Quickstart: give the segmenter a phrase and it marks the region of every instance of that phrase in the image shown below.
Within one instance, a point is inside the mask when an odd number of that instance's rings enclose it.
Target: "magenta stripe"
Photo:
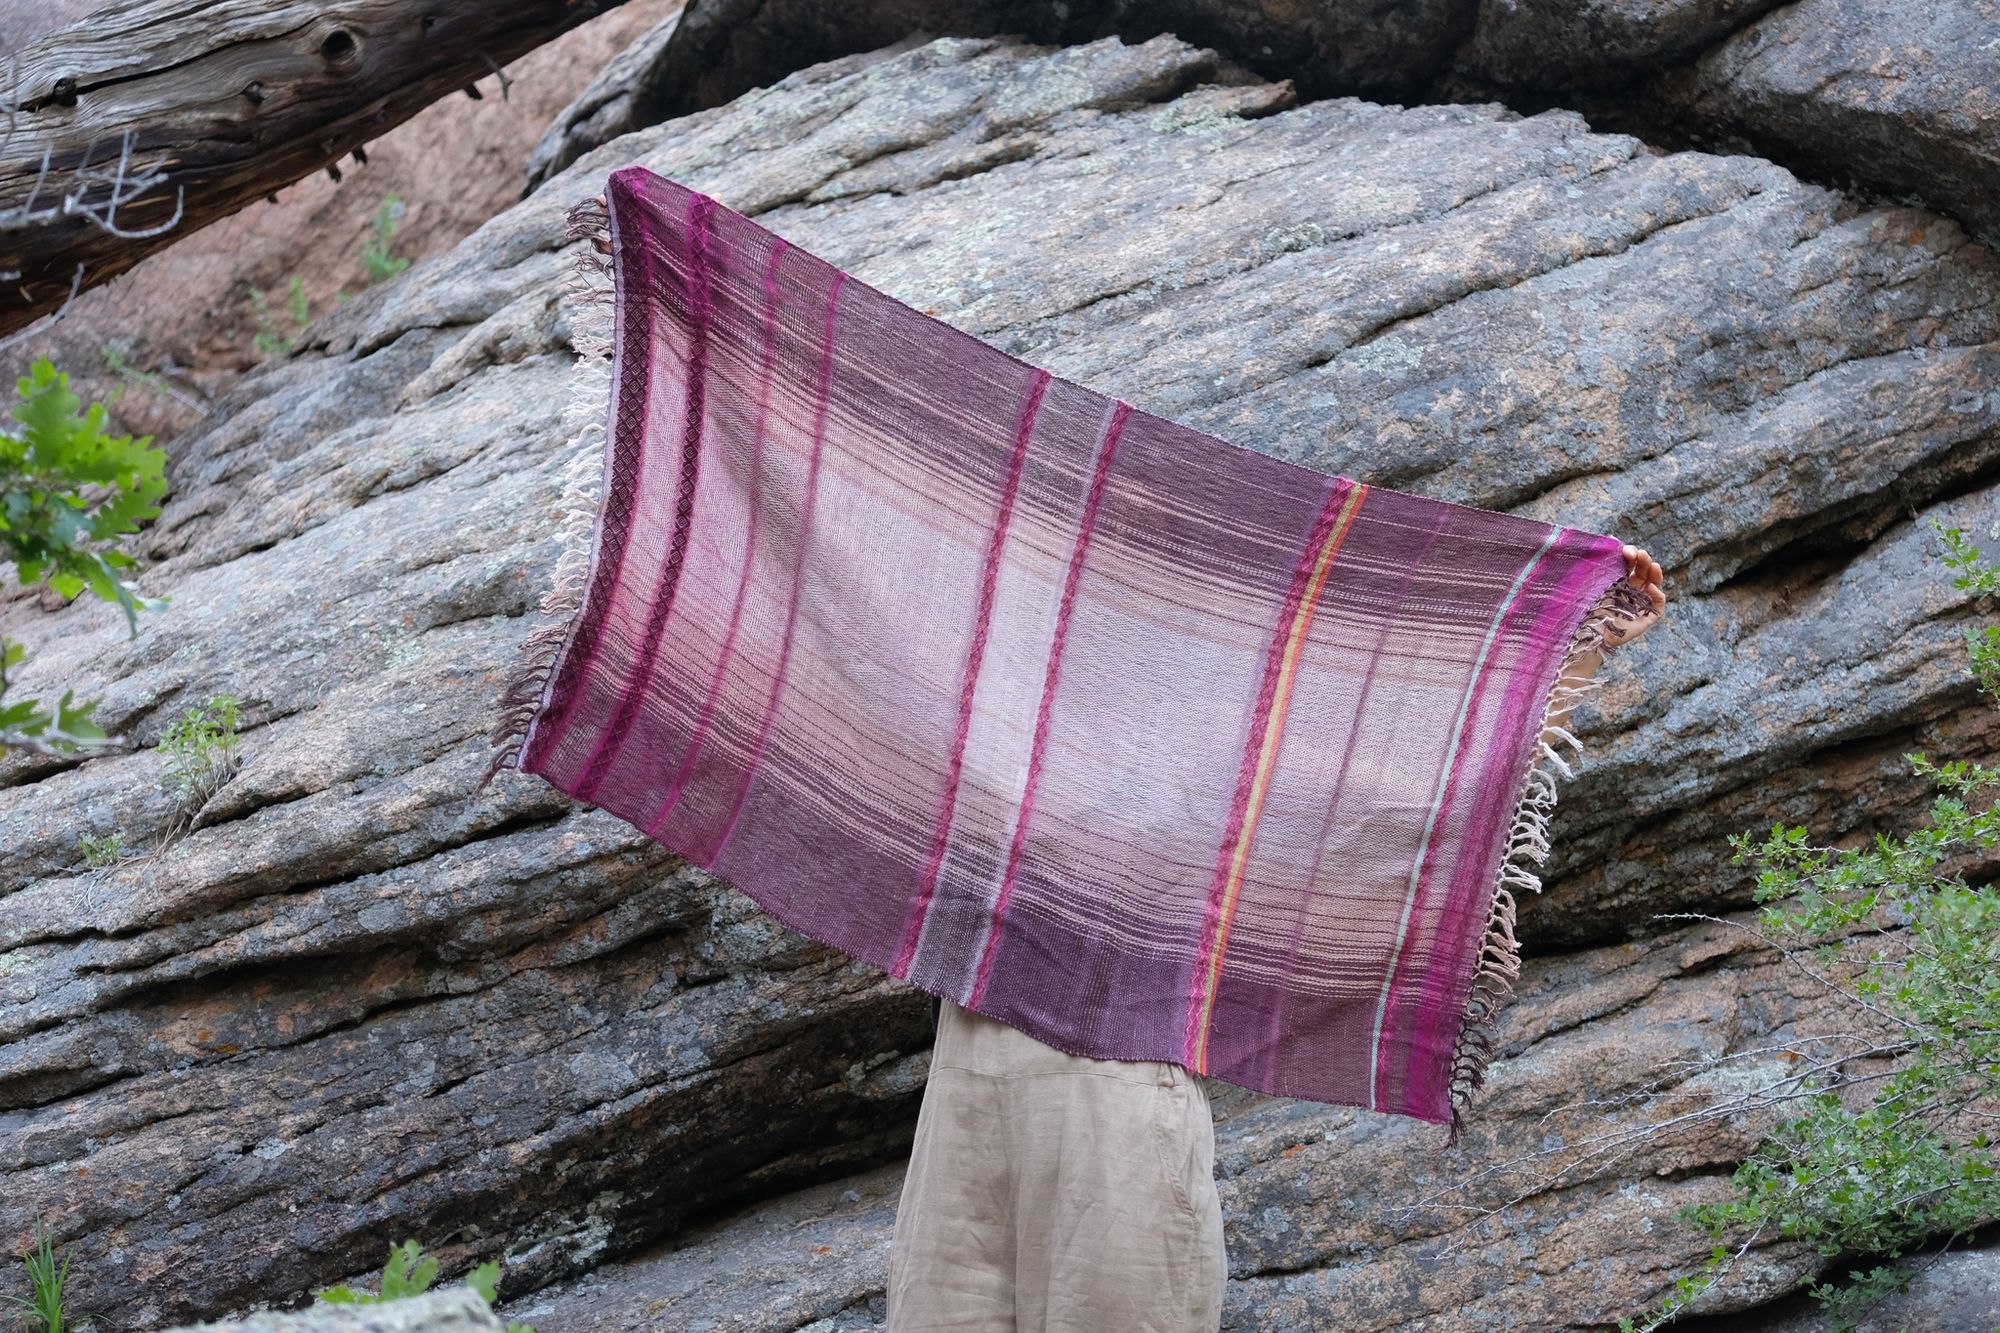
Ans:
[[[747,599],[752,565],[756,550],[765,435],[777,335],[778,271],[788,243],[779,237],[774,242],[763,278],[764,308],[763,343],[755,426],[751,441],[752,462],[745,552],[730,616],[702,708],[683,759],[673,777],[657,814],[644,828],[649,837],[656,837],[688,782],[714,716]]]
[[[829,404],[835,352],[837,315],[840,293],[848,275],[843,271],[834,269],[823,326],[819,381],[805,487],[800,510],[800,527],[790,585],[788,609],[777,666],[756,739],[743,772],[730,812],[712,846],[704,851],[687,850],[688,858],[705,869],[714,867],[746,808],[752,781],[766,748],[789,666],[806,567]]]
[[[904,938],[893,972],[899,979],[908,975],[945,856],[963,765],[964,751],[969,734],[976,683],[987,642],[1002,550],[1034,427],[1051,372],[1037,368],[1017,424],[1009,468],[988,543],[970,647],[961,682],[958,719],[946,775],[942,801],[929,852],[910,907]]]
[[[1496,674],[1496,660],[1504,648],[1526,649],[1528,642],[1508,633],[1506,628],[1529,604],[1534,579],[1551,564],[1549,557],[1570,530],[1559,526],[1516,576],[1512,593],[1496,612],[1491,633],[1492,649],[1482,654],[1467,685],[1463,714],[1467,721],[1445,756],[1444,782],[1432,817],[1444,825],[1457,807],[1459,788],[1483,775],[1467,776],[1467,764],[1485,756],[1475,750],[1463,764],[1459,758],[1474,730],[1469,723],[1485,706],[1487,687]],[[1406,1066],[1399,1082],[1389,1060],[1398,1045],[1391,1036],[1400,1026],[1400,1009],[1408,1000],[1396,990],[1402,962],[1410,947],[1409,931],[1400,931],[1383,986],[1383,1016],[1371,1060],[1374,1109],[1394,1109],[1409,1104],[1411,1072]],[[1417,865],[1406,920],[1421,920],[1436,877],[1433,873],[1442,856],[1438,842],[1430,842]],[[1474,808],[1460,821],[1475,826],[1480,822],[1477,807],[1493,800],[1498,784],[1486,783],[1471,797]],[[1533,672],[1519,672],[1500,686],[1503,692],[1532,683]],[[1433,1028],[1433,1037],[1442,1039],[1441,1057],[1448,1063],[1450,1034]],[[1462,874],[1469,860],[1461,855],[1454,863],[1453,872]],[[1419,973],[1416,985],[1421,993],[1426,975],[1436,975],[1435,969]]]
[[[1037,716],[1025,786],[1007,861],[993,907],[991,921],[967,1006],[976,1008],[984,994],[996,954],[1004,915],[1019,871],[1045,753],[1069,620],[1074,606],[1086,556],[1117,445],[1133,405],[1117,399],[1103,439],[1081,517],[1060,600]]]
[[[666,621],[674,601],[688,542],[697,483],[704,419],[708,345],[713,301],[708,265],[715,199],[702,193],[690,196],[687,223],[690,233],[688,267],[690,347],[676,504],[668,548],[650,606],[639,657],[610,720],[599,735],[574,794],[582,801],[591,803],[632,730],[632,718],[650,683]]]
[[[1479,782],[1467,803],[1469,828],[1490,830],[1494,845],[1504,846],[1541,737],[1542,710],[1548,699],[1543,683],[1559,672],[1573,629],[1595,599],[1584,594],[1602,571],[1580,554],[1595,539],[1588,533],[1565,527],[1516,601],[1516,610],[1525,608],[1534,592],[1538,608],[1528,625],[1512,635],[1525,657],[1501,685],[1496,731],[1519,738],[1525,752],[1512,767],[1499,768],[1504,756],[1497,748],[1485,756],[1491,777]],[[1444,1019],[1463,1014],[1484,943],[1484,928],[1498,884],[1477,859],[1461,858],[1444,889],[1447,904],[1438,919],[1452,923],[1440,935],[1464,951],[1451,967],[1433,964],[1418,982],[1420,1021],[1446,1035],[1434,1062],[1405,1071],[1403,1102],[1430,1105],[1448,1099],[1455,1026]],[[1416,911],[1426,909],[1420,897]]]
[[[1287,641],[1298,615],[1317,554],[1326,541],[1345,492],[1340,476],[1328,476],[1322,485],[1320,510],[1299,552],[1291,580],[1269,642],[1259,691],[1240,763],[1238,781],[1207,894],[1201,940],[1194,961],[1184,1025],[1182,1063],[1193,1069],[1198,1063],[1200,1017],[1209,962],[1219,929],[1220,909],[1231,862],[1244,831],[1248,804],[1273,707]]]

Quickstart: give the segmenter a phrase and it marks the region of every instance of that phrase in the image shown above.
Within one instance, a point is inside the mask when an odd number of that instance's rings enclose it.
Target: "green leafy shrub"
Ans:
[[[73,690],[66,689],[53,706],[36,699],[7,700],[10,670],[25,659],[25,648],[19,643],[0,637],[0,753],[12,748],[27,748],[45,753],[66,754],[107,743],[107,734],[90,718],[97,705],[96,701],[76,701]]]
[[[163,451],[150,447],[151,437],[111,436],[102,403],[82,404],[65,375],[43,358],[17,381],[12,425],[0,429],[0,556],[12,561],[22,584],[43,584],[67,599],[86,591],[121,607],[134,634],[138,611],[164,606],[164,599],[142,596],[125,577],[137,563],[118,543],[156,515],[166,490]],[[7,700],[8,672],[25,657],[20,644],[0,638],[0,751],[20,747],[61,755],[106,743],[107,736],[90,718],[94,704],[78,702],[68,690],[53,705],[37,700]]]
[[[211,697],[205,704],[187,709],[162,732],[157,746],[167,757],[164,785],[177,798],[187,804],[201,804],[221,786],[236,765],[239,718],[239,702],[224,692]]]
[[[423,1255],[419,1243],[412,1239],[391,1247],[389,1257],[382,1274],[380,1291],[372,1293],[337,1285],[319,1292],[316,1297],[322,1304],[378,1303],[421,1295],[429,1289],[437,1274],[438,1264],[434,1257]],[[470,1270],[464,1279],[490,1307],[496,1299],[500,1263],[489,1259]],[[532,1325],[511,1319],[506,1326],[506,1333],[536,1333]]]
[[[1803,826],[1775,825],[1760,842],[1743,832],[1729,838],[1737,862],[1757,863],[1758,933],[1825,985],[1855,1030],[1791,1052],[1800,1072],[1764,1092],[1764,1105],[1782,1104],[1787,1114],[1733,1174],[1731,1199],[1683,1208],[1680,1216],[1718,1241],[1732,1231],[1750,1236],[1735,1251],[1717,1243],[1699,1274],[1684,1278],[1640,1323],[1623,1318],[1620,1330],[1658,1328],[1716,1283],[1753,1239],[1767,1232],[1807,1242],[1825,1256],[1854,1255],[1893,1261],[1937,1236],[1956,1240],[2000,1216],[2000,1160],[1990,1128],[2000,1097],[2000,892],[1942,868],[1956,860],[1982,861],[2000,839],[2000,767],[1962,760],[1939,763],[1915,751],[1904,758],[1937,788],[1925,827],[1851,848],[1812,845]],[[1880,1264],[1850,1272],[1851,1288],[1802,1278],[1823,1305],[1835,1331],[1854,1328],[1854,1313],[1906,1281],[1906,1273]],[[1958,588],[1984,596],[2000,590],[2000,573],[1959,530],[1933,520]],[[2000,625],[1965,630],[1970,675],[1981,692],[2000,700]]]
[[[157,601],[140,596],[123,577],[137,562],[116,545],[117,539],[137,531],[141,521],[157,516],[166,488],[164,451],[150,447],[151,437],[112,436],[105,430],[106,410],[100,402],[84,407],[69,387],[69,377],[44,359],[17,381],[16,428],[0,433],[0,542],[25,585],[42,582],[67,599],[87,589],[120,607],[130,620]]]
[[[1983,596],[1990,596],[2000,591],[2000,568],[1987,561],[1960,529],[1946,527],[1933,518],[1932,525],[1946,545],[1944,560],[1947,565],[1962,571],[1954,580],[1954,587]],[[1968,649],[1969,665],[1967,670],[1982,691],[2000,701],[2000,625],[1989,624],[1964,630],[1963,637]],[[2000,528],[1993,534],[2000,537]]]
[[[103,836],[79,835],[78,848],[87,866],[94,869],[106,867],[116,863],[125,853],[125,834],[120,830]]]

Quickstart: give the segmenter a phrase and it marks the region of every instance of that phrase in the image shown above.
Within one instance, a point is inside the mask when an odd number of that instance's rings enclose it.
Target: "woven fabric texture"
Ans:
[[[583,376],[566,550],[495,733],[501,756],[719,874],[788,926],[1075,1055],[1164,1061],[1261,1091],[1458,1124],[1490,1054],[1490,1019],[1518,969],[1511,888],[1537,887],[1560,756],[1543,735],[1573,656],[1601,645],[1607,620],[1644,609],[1613,537],[1323,474],[1197,431],[1033,366],[886,295],[704,195],[635,164],[570,213],[576,256],[568,304]]]

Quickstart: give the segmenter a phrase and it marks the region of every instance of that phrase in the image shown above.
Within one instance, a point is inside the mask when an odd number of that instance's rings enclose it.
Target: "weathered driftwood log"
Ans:
[[[1668,929],[1651,912],[1745,901],[1748,873],[1719,853],[1723,833],[1781,817],[1827,840],[1909,822],[1929,792],[1897,756],[1987,753],[1993,714],[1964,678],[1960,627],[1983,613],[1941,565],[1929,515],[1984,533],[2000,507],[2000,259],[1921,208],[1864,206],[1751,156],[1659,151],[1565,111],[1310,101],[1167,38],[1048,51],[980,39],[849,58],[598,150],[452,250],[354,298],[237,386],[174,451],[172,500],[146,542],[145,590],[174,598],[132,641],[113,610],[0,605],[0,628],[30,645],[29,693],[63,679],[103,701],[105,723],[150,744],[180,709],[225,689],[244,702],[243,763],[185,837],[153,856],[158,833],[181,818],[150,747],[64,766],[0,763],[0,1249],[26,1244],[38,1214],[78,1253],[78,1309],[140,1328],[277,1301],[379,1268],[384,1243],[419,1238],[455,1273],[499,1257],[509,1300],[724,1211],[894,1160],[908,1144],[931,1028],[926,998],[802,940],[628,828],[515,773],[476,794],[493,704],[556,551],[570,346],[556,308],[565,208],[631,160],[705,190],[873,284],[1063,375],[1260,449],[1426,493],[1619,533],[1663,560],[1677,600],[1578,718],[1590,755],[1557,813],[1565,856],[1520,926],[1538,960],[1523,981],[1473,1132],[1448,1156],[1427,1124],[1263,1099],[1221,1108],[1234,1304],[1245,1327],[1312,1328],[1324,1307],[1347,1329],[1602,1328],[1698,1266],[1709,1242],[1674,1216],[1678,1204],[1720,1197],[1757,1124],[1647,1148],[1595,1182],[1530,1192],[1523,1230],[1407,1203],[1548,1143],[1553,1102],[1620,1097],[1674,1067],[1698,1072],[1620,1113],[1627,1128],[1700,1094],[1699,1060],[1749,1051],[1820,1016],[1814,996],[1724,931]],[[1818,1257],[1759,1247],[1719,1305],[1765,1300]],[[145,860],[90,871],[76,838],[121,830]],[[652,1327],[698,1326],[709,1305],[680,1296]],[[1565,1139],[1616,1127],[1589,1107],[1558,1126]],[[788,1251],[804,1278],[843,1255]],[[841,1278],[866,1287],[874,1245]]]
[[[612,60],[679,4],[679,0],[628,0],[476,81],[485,97],[446,96],[366,145],[366,162],[344,168],[341,182],[315,174],[198,231],[178,232],[172,245],[140,261],[110,285],[80,294],[59,320],[0,341],[0,385],[9,385],[41,356],[67,372],[80,397],[109,402],[117,430],[168,441],[193,423],[227,386],[300,328],[288,290],[294,282],[308,314],[326,311],[352,292],[381,279],[360,256],[376,242],[399,260],[416,261],[442,253],[519,197],[521,161],[555,116]],[[385,207],[392,227],[384,238]]]
[[[0,276],[0,330],[3,335],[58,307],[74,289],[101,284],[186,230],[204,225],[340,159],[424,107],[619,2],[615,0],[430,0],[418,6],[395,0],[144,0],[108,8],[39,38],[0,60],[0,103],[13,110],[0,127]]]

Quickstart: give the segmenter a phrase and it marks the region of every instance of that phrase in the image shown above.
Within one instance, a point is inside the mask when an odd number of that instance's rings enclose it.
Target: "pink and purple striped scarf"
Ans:
[[[1564,731],[1544,726],[1583,687],[1561,678],[1571,656],[1601,645],[1605,621],[1642,610],[1615,538],[1323,474],[1188,428],[1030,365],[886,295],[702,194],[634,165],[569,214],[576,255],[566,300],[579,357],[576,451],[558,571],[494,735],[506,762],[622,819],[743,891],[785,925],[1072,1054],[1165,1060],[1254,1090],[1459,1124],[1491,1054],[1490,1020],[1518,971],[1511,888],[1538,887]]]

